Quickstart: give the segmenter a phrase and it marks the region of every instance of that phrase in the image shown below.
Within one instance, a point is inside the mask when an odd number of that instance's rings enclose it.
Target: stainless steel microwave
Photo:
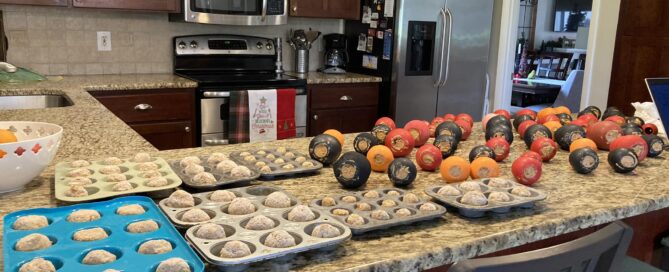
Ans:
[[[288,11],[288,0],[181,0],[181,13],[175,14],[170,14],[170,20],[175,21],[181,21],[208,24],[239,25],[281,25],[287,23]]]

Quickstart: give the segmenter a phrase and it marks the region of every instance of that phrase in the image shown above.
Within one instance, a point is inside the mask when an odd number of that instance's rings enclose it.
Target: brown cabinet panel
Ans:
[[[343,108],[369,106],[374,106],[378,105],[379,89],[378,83],[360,83],[358,84],[333,84],[311,85],[309,87],[309,92],[312,109],[320,109]]]
[[[164,122],[140,124],[131,124],[130,127],[132,128],[153,145],[160,150],[189,148],[194,146],[193,125],[190,121],[185,121],[181,122]]]
[[[117,95],[106,95],[106,92],[92,92],[98,100],[122,120],[128,123],[135,122],[162,121],[177,120],[190,120],[194,114],[195,96],[195,91],[191,89],[186,89],[182,90],[171,90],[141,91]]]
[[[361,4],[360,0],[290,0],[290,15],[297,17],[335,18],[356,20],[360,20],[360,10]]]
[[[0,0],[0,4],[16,4],[35,5],[56,6],[68,6],[68,0]]]
[[[331,109],[332,110],[312,110],[310,115],[309,134],[311,136],[317,135],[328,129],[336,129],[343,133],[352,133],[356,132],[369,131],[372,127],[377,117],[377,107],[363,107],[361,108]]]
[[[157,11],[177,12],[179,9],[178,0],[140,0],[142,1],[134,0],[73,0],[73,7],[90,8],[121,9],[130,10]]]

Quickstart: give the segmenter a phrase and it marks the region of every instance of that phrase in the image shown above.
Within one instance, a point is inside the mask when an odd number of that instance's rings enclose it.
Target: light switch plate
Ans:
[[[111,37],[111,32],[107,31],[98,31],[97,34],[97,45],[98,51],[110,51],[112,50]]]

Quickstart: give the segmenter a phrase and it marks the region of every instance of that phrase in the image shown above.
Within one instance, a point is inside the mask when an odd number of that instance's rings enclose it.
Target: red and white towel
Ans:
[[[271,140],[291,138],[296,136],[295,115],[295,105],[296,89],[270,89],[268,90],[258,90],[248,91],[248,136],[249,142],[273,141]]]

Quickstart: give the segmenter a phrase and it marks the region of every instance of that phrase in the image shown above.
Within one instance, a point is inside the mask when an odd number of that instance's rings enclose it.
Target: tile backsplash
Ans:
[[[278,35],[286,39],[290,29],[314,29],[325,33],[343,33],[343,20],[327,19],[289,18],[288,25],[276,26],[230,26],[169,22],[167,14],[121,11],[5,5],[0,5],[0,9],[4,14],[4,25],[9,47],[7,54],[7,61],[18,66],[30,68],[40,73],[48,75],[121,74],[150,73],[172,73],[172,37],[183,35],[220,33],[251,35],[273,38]],[[323,65],[323,44],[321,37],[312,47],[310,54],[310,70],[315,70]],[[112,51],[97,51],[97,31],[111,31]],[[289,71],[293,68],[294,58],[294,51],[288,44],[284,44],[284,69]]]

